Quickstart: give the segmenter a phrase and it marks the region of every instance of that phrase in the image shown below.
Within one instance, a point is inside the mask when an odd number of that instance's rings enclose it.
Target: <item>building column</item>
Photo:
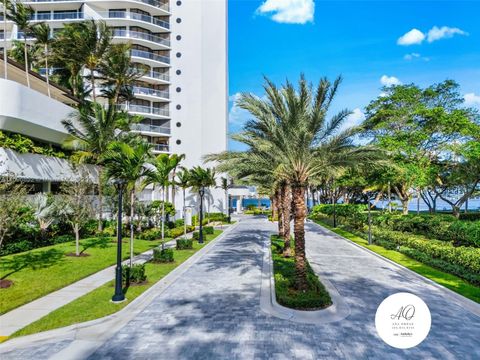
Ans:
[[[47,181],[42,183],[42,192],[45,193],[51,193],[51,182]]]

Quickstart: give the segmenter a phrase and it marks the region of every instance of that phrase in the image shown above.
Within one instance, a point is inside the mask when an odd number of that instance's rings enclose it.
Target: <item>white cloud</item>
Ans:
[[[465,104],[468,106],[476,106],[480,107],[480,95],[476,95],[475,93],[468,93],[464,95]]]
[[[452,38],[455,35],[461,35],[468,36],[468,33],[458,28],[453,28],[445,26],[444,26],[440,28],[436,26],[433,27],[433,28],[429,30],[427,36],[427,40],[429,43],[442,39]]]
[[[397,44],[400,45],[409,46],[407,45],[421,44],[425,38],[425,34],[419,30],[414,28],[400,37],[397,41]]]
[[[241,95],[240,93],[236,93],[230,96],[229,97],[229,101],[232,102],[229,113],[229,123],[233,125],[240,126],[244,124],[245,122],[251,118],[251,116],[248,111],[242,109],[236,105],[236,101],[238,100]]]
[[[347,118],[345,124],[349,127],[355,126],[360,124],[361,123],[365,120],[365,115],[360,108],[355,108],[352,112]]]
[[[304,24],[308,22],[313,22],[315,6],[314,0],[265,0],[257,10],[257,13],[271,15],[271,19],[276,22],[294,24]]]
[[[420,56],[420,54],[418,53],[409,53],[411,54],[406,54],[404,57],[404,59],[409,61],[414,59],[415,58],[419,58]]]
[[[380,83],[385,86],[389,86],[398,85],[402,84],[400,80],[396,77],[395,76],[391,76],[383,75],[380,79]]]

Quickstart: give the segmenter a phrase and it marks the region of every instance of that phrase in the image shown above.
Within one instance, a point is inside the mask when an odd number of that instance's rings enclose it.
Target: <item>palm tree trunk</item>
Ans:
[[[24,52],[25,68],[27,84],[28,88],[30,88],[29,68],[28,58],[27,43],[27,38],[25,32],[24,33]]]
[[[132,267],[133,263],[133,259],[134,253],[133,255],[134,249],[133,243],[134,241],[134,228],[133,224],[134,218],[134,209],[135,191],[136,190],[132,189],[131,193],[131,197],[130,222],[130,267]]]
[[[296,282],[296,288],[302,291],[308,289],[306,269],[307,271],[305,251],[305,225],[306,211],[304,195],[305,193],[305,188],[297,185],[293,190],[294,216],[294,227],[295,249],[295,260]]]
[[[7,23],[6,10],[7,0],[3,0],[3,13],[4,33],[4,59],[4,78],[8,80],[8,65],[7,46],[7,30],[6,32],[7,27]]]
[[[50,85],[49,78],[49,74],[48,57],[48,46],[49,45],[45,44],[45,61],[46,75],[46,79],[48,96],[51,97]]]
[[[282,187],[281,186],[278,192],[277,202],[278,220],[278,236],[282,237],[283,235],[283,217],[284,213],[283,210],[283,206],[284,188]]]
[[[96,101],[95,84],[95,79],[94,72],[91,68],[90,70],[90,75],[92,90],[92,97],[94,104]]]
[[[98,231],[101,232],[103,231],[103,196],[102,175],[102,169],[100,166],[98,169],[98,200],[99,214],[98,219],[99,217],[98,226]]]
[[[283,185],[284,189],[284,195],[282,200],[283,202],[283,231],[282,236],[284,240],[284,247],[283,252],[284,256],[291,256],[290,240],[291,236],[290,234],[291,230],[290,223],[291,219],[292,191],[291,186],[288,184]]]
[[[187,226],[186,223],[186,217],[185,194],[185,187],[183,190],[183,205],[182,216],[184,224],[184,238],[186,239]]]

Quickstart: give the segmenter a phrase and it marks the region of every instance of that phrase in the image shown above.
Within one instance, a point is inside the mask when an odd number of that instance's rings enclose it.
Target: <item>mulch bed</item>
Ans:
[[[65,254],[66,256],[75,257],[87,257],[91,255],[86,253],[81,253],[77,256],[76,253],[72,252],[70,253]]]
[[[3,289],[8,288],[13,285],[13,281],[6,279],[2,279],[4,280],[0,280],[0,289]]]

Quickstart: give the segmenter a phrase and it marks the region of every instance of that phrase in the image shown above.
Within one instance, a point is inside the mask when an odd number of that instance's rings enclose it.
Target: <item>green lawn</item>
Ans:
[[[334,228],[328,224],[319,220],[315,220],[315,222],[348,239],[363,247],[364,247],[397,263],[435,282],[472,300],[480,304],[480,288],[471,284],[456,276],[439,270],[424,264],[394,250],[388,250],[378,245],[369,245],[368,241],[356,235],[339,228]]]
[[[65,256],[75,251],[75,243],[71,242],[45,247],[17,254],[0,257],[0,278],[5,278],[14,281],[13,286],[5,289],[0,289],[0,314],[2,314],[90,275],[116,263],[116,240],[111,238],[102,239],[87,239],[80,241],[84,247],[88,247],[84,252],[90,256],[80,257]],[[161,241],[134,240],[134,253],[138,254],[148,250],[158,245]],[[129,243],[125,238],[122,249],[124,258],[129,258]]]
[[[193,249],[189,250],[174,250],[175,263],[146,263],[146,270],[148,283],[143,285],[135,286],[130,286],[125,292],[127,300],[119,304],[112,304],[110,300],[114,292],[114,280],[64,306],[22,329],[13,334],[12,337],[16,337],[53,329],[91,320],[106,316],[119,311],[157,282],[190,257],[203,246],[194,241]],[[223,231],[215,230],[213,235],[207,235],[206,242],[207,243],[217,237]]]
[[[295,262],[294,257],[284,257],[282,253],[283,251],[284,241],[277,235],[271,235],[271,246],[275,284],[275,292],[278,303],[289,308],[305,310],[314,310],[324,308],[332,304],[330,296],[318,277],[311,268],[307,260],[307,274],[308,290],[304,291],[298,291],[295,287]],[[292,250],[294,247],[294,242],[292,239],[291,244]]]

